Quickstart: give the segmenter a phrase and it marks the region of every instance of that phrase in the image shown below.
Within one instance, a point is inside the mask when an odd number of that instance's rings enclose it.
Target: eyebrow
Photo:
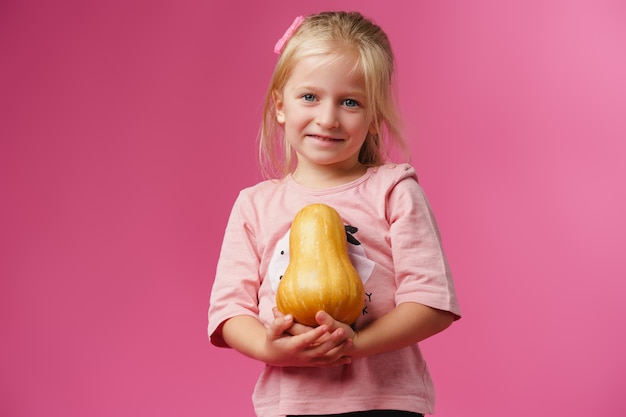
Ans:
[[[354,89],[352,90],[345,90],[341,91],[339,95],[343,97],[348,96],[357,96],[365,98],[366,97],[366,93],[364,89]],[[326,92],[323,87],[317,87],[312,85],[306,84],[297,86],[293,86],[295,91],[306,90]]]

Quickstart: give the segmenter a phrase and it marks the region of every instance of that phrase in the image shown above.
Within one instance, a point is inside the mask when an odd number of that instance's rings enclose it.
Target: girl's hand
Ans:
[[[356,334],[350,325],[336,320],[324,311],[319,311],[315,317],[319,325],[324,325],[328,326],[330,332],[342,332],[345,336],[345,340],[353,340]]]
[[[352,339],[355,335],[354,330],[348,325],[334,319],[324,311],[320,311],[315,315],[319,325],[325,324],[329,326],[329,330],[330,334],[340,329],[344,330],[344,339]],[[292,335],[299,335],[313,329],[313,327],[308,326],[294,322],[292,326],[285,331]],[[273,309],[274,318],[282,318],[286,316],[275,307]],[[321,340],[317,342],[323,342],[326,340]],[[327,333],[323,338],[329,335]]]
[[[313,327],[298,323],[290,319],[292,322],[292,326],[286,329],[285,332],[295,336],[310,331]],[[273,307],[273,314],[275,319],[283,318],[286,316],[281,312],[279,311],[277,307]]]
[[[327,314],[322,312],[318,313],[321,323],[315,328],[295,323],[292,315],[284,315],[274,308],[274,320],[267,329],[266,344],[265,350],[268,356],[266,363],[278,366],[292,366],[327,367],[338,366],[351,363],[351,359],[344,354],[352,347],[352,341],[342,324],[334,320]],[[354,333],[350,330],[350,335]]]

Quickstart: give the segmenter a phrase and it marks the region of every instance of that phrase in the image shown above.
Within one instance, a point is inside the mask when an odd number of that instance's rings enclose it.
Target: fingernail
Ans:
[[[290,314],[288,314],[284,316],[284,320],[287,321],[291,321],[292,319],[292,315]]]

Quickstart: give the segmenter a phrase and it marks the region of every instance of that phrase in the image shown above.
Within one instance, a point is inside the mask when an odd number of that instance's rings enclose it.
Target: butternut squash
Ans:
[[[295,216],[291,226],[289,241],[290,261],[278,285],[276,297],[277,308],[284,314],[292,314],[296,322],[311,326],[318,326],[314,315],[322,309],[338,321],[351,324],[361,315],[364,302],[364,290],[362,282],[348,255],[346,231],[340,216],[334,208],[324,204],[318,203],[305,206]]]

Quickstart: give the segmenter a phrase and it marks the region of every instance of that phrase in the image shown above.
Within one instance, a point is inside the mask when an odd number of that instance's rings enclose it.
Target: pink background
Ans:
[[[255,142],[263,94],[276,58],[271,48],[295,16],[330,8],[359,9],[386,29],[396,50],[402,110],[409,123],[415,164],[439,221],[465,316],[450,329],[423,344],[438,390],[437,416],[616,416],[626,414],[625,305],[626,191],[626,8],[621,1],[273,1],[61,1],[9,0],[0,4],[0,415],[5,416],[252,416],[250,393],[261,365],[232,352],[211,347],[206,337],[206,313],[212,277],[228,212],[239,189],[258,181]]]

